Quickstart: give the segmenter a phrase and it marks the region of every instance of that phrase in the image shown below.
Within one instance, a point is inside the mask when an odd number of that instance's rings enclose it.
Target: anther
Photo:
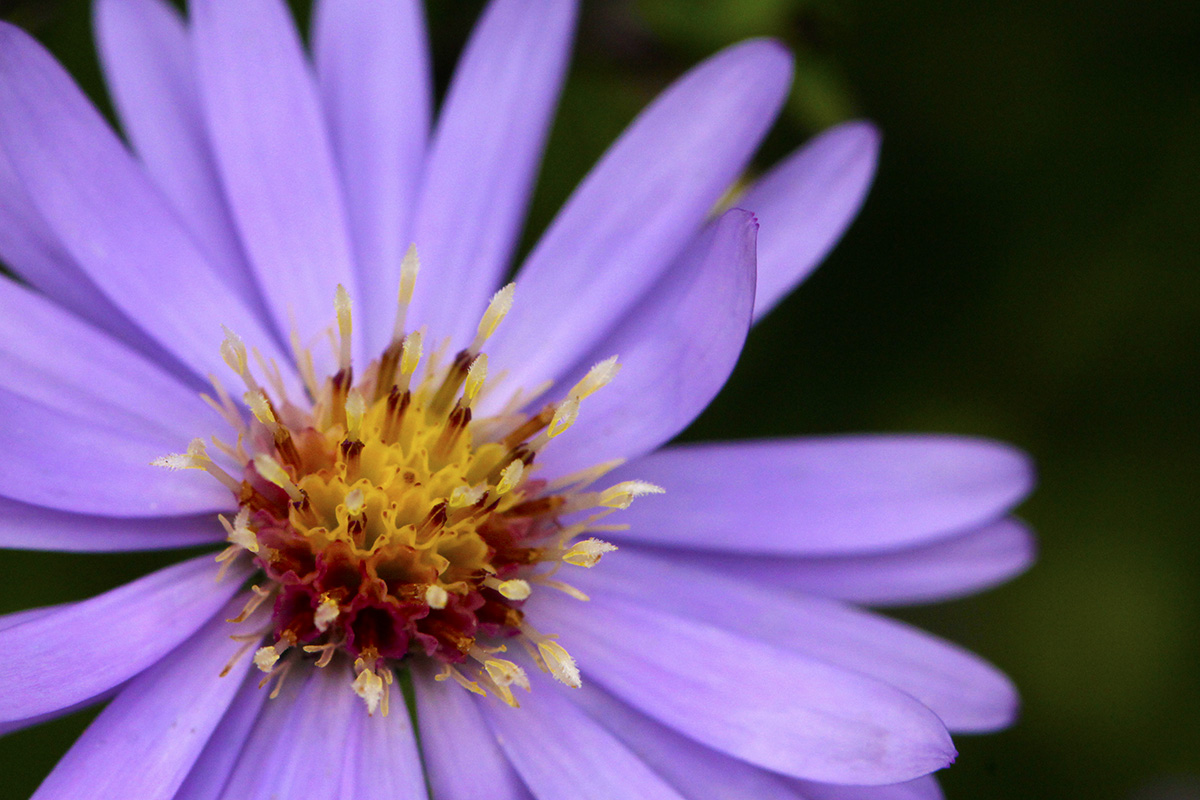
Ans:
[[[393,342],[397,342],[404,338],[407,314],[413,294],[416,280],[420,265],[415,244],[410,244],[401,264],[401,270],[397,301],[397,310],[393,332]]]
[[[223,360],[235,374],[242,376],[246,375],[248,365],[247,350],[243,341],[237,334],[227,327],[222,326],[225,336],[220,347],[220,353]]]
[[[340,613],[340,607],[338,601],[327,594],[321,596],[321,600],[314,614],[314,625],[319,632],[325,632],[329,627],[338,617]]]
[[[259,552],[259,547],[255,533],[249,527],[249,509],[244,507],[239,510],[231,524],[224,515],[217,516],[227,533],[227,540],[234,545],[254,553]]]
[[[497,494],[503,495],[509,492],[519,485],[524,473],[525,463],[520,459],[513,459],[502,471],[500,475],[500,479],[497,485]]]
[[[580,674],[575,661],[565,649],[555,641],[547,637],[537,642],[538,651],[553,676],[560,682],[572,688],[581,688]]]
[[[281,647],[277,645],[259,647],[254,656],[254,664],[262,672],[269,673],[272,671],[282,654],[289,648],[285,642]]]
[[[456,509],[474,505],[481,500],[486,492],[487,488],[485,484],[481,483],[471,487],[459,486],[452,491],[449,500],[449,508]]]
[[[579,412],[580,400],[576,397],[572,396],[558,405],[550,424],[546,432],[547,438],[554,438],[566,431],[576,420]]]
[[[299,502],[303,495],[286,471],[275,459],[268,454],[257,454],[252,460],[256,470],[264,479],[284,490],[293,502]]]
[[[356,390],[351,390],[348,395],[345,408],[347,427],[347,438],[354,440],[362,440],[361,432],[363,419],[367,410],[366,404],[360,392]]]
[[[355,662],[355,668],[360,671],[352,684],[353,691],[366,702],[369,716],[373,716],[385,698],[384,680],[377,674],[374,668],[368,668],[361,658]]]
[[[577,566],[589,568],[595,565],[605,553],[612,552],[618,549],[615,545],[596,538],[590,538],[576,543],[562,555],[562,561]]]
[[[576,397],[581,400],[586,398],[611,382],[620,369],[619,358],[615,355],[594,365],[589,371],[570,391],[569,396]]]
[[[515,289],[515,284],[510,283],[499,290],[494,294],[478,326],[476,336],[468,350],[473,354],[479,353],[485,341],[492,336],[499,325],[512,307]]]
[[[423,330],[417,330],[406,336],[402,345],[400,362],[401,388],[407,389],[412,376],[415,372],[423,353]]]
[[[647,482],[638,480],[630,480],[615,485],[600,493],[598,504],[607,508],[622,509],[628,508],[634,499],[651,494],[661,494],[665,492],[663,488]]]
[[[425,591],[425,603],[432,609],[444,609],[449,601],[449,594],[444,588],[435,584],[430,584]]]
[[[341,370],[346,370],[350,368],[352,355],[351,349],[352,345],[352,304],[348,293],[343,285],[338,284],[335,293],[335,306],[340,344],[338,363]]]
[[[481,352],[471,363],[468,369],[465,383],[462,406],[470,409],[482,388],[487,376],[487,355]]]
[[[496,591],[506,598],[515,601],[521,601],[527,599],[530,595],[532,590],[528,582],[521,579],[500,580],[494,577],[484,578],[484,585]]]
[[[274,434],[279,426],[277,417],[268,398],[265,393],[260,390],[246,392],[243,399],[257,420]]]

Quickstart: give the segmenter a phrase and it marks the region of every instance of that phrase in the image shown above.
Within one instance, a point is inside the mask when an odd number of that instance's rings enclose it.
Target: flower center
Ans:
[[[520,666],[498,656],[516,640],[536,664],[567,685],[579,686],[579,673],[569,653],[527,621],[521,607],[535,589],[554,589],[585,601],[586,596],[554,576],[563,565],[591,567],[614,546],[588,535],[602,516],[660,488],[632,480],[598,492],[588,488],[616,463],[550,481],[536,476],[535,456],[548,441],[571,427],[583,399],[608,383],[618,370],[615,357],[596,365],[563,399],[531,413],[519,410],[517,396],[503,412],[475,419],[473,408],[487,388],[487,358],[481,349],[512,303],[512,285],[498,291],[481,320],[475,341],[443,366],[438,352],[422,363],[423,331],[404,332],[404,318],[416,275],[416,256],[411,249],[402,271],[399,312],[392,344],[355,380],[350,358],[351,311],[345,290],[338,290],[338,370],[324,382],[314,379],[311,354],[293,343],[306,387],[305,403],[292,403],[277,373],[265,369],[273,389],[266,391],[250,371],[245,345],[229,332],[221,351],[245,385],[244,411],[216,381],[217,399],[208,398],[238,432],[236,446],[213,440],[236,469],[225,470],[198,439],[184,455],[165,456],[154,463],[171,468],[203,468],[225,483],[235,495],[239,510],[232,520],[222,517],[230,544],[218,559],[251,558],[262,574],[238,623],[271,601],[270,628],[248,639],[260,643],[254,663],[279,681],[302,659],[324,668],[342,651],[354,660],[354,687],[372,712],[385,700],[395,667],[414,657],[440,662],[441,674],[480,694],[489,690],[515,707],[511,686],[530,687]]]

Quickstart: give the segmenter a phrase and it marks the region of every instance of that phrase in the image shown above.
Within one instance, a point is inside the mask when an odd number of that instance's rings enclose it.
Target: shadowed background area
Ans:
[[[1196,188],[1200,174],[1200,4],[1168,3],[909,0],[600,0],[585,2],[580,40],[534,203],[527,246],[610,141],[655,93],[690,65],[728,43],[756,34],[780,37],[798,54],[797,80],[785,113],[759,156],[760,168],[777,160],[812,133],[842,119],[865,115],[885,133],[880,173],[860,219],[820,271],[753,332],[733,381],[685,438],[736,438],[850,431],[952,431],[1011,440],[1037,457],[1041,486],[1021,512],[1039,531],[1043,555],[1032,573],[980,597],[897,614],[971,648],[1006,669],[1022,689],[1026,708],[1018,726],[997,736],[958,737],[959,763],[941,776],[949,798],[978,800],[1010,798],[1200,798],[1200,552],[1199,548],[1200,429],[1194,409],[1200,364],[1200,224]],[[5,553],[0,612],[92,595],[177,558],[179,554],[85,556]],[[107,111],[92,44],[87,0],[0,0],[0,16],[34,30]],[[26,798],[91,718],[86,712],[0,740],[0,798]],[[443,87],[481,2],[436,0],[427,4],[439,82]]]

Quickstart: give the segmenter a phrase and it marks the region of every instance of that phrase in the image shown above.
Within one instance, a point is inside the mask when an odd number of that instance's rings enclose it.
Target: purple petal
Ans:
[[[66,607],[67,603],[58,605],[34,608],[6,614],[0,617],[0,631],[34,620],[45,615]]]
[[[508,757],[539,800],[683,800],[682,796],[615,737],[566,699],[564,689],[537,675],[531,675],[532,692],[520,696],[521,709],[509,708],[493,698],[480,702],[489,725]]]
[[[0,736],[42,724],[80,711],[92,706],[107,702],[120,693],[129,683],[122,683],[106,691],[73,705],[31,717],[0,723]]]
[[[852,786],[816,783],[808,781],[794,781],[793,783],[807,800],[945,800],[937,779],[930,775],[903,783],[881,786]]]
[[[0,141],[33,204],[70,254],[104,293],[137,323],[199,374],[225,374],[219,350],[223,335],[220,324],[226,324],[285,366],[268,333],[251,311],[213,271],[163,197],[67,75],[41,46],[16,27],[0,22]]]
[[[368,717],[360,701],[352,713],[345,757],[347,765],[344,771],[342,788],[337,797],[359,800],[395,800],[399,798],[420,798],[426,796],[425,779],[420,755],[404,697],[396,683],[387,688],[390,693],[390,712],[386,717],[379,713]],[[488,793],[489,800],[500,800],[501,795],[493,791]]]
[[[550,475],[567,473],[615,458],[635,458],[663,443],[685,428],[716,395],[734,367],[748,331],[754,302],[756,221],[750,213],[732,209],[702,233],[663,278],[583,363],[583,370],[615,353],[622,369],[610,385],[585,401],[578,422],[563,436],[549,445],[540,460]],[[574,381],[563,381],[564,390]]]
[[[673,549],[659,551],[681,561],[782,588],[799,589],[815,595],[880,606],[925,603],[966,596],[1000,584],[1025,571],[1035,560],[1036,544],[1033,534],[1020,522],[1009,517],[971,532],[916,547],[891,552],[810,558],[788,558],[680,551]]]
[[[620,537],[644,543],[764,554],[821,555],[881,551],[935,540],[994,521],[1027,495],[1033,484],[1033,471],[1028,457],[1009,446],[987,440],[941,435],[898,436],[873,435],[690,445],[663,450],[620,470],[617,479],[636,477],[665,487],[665,496],[633,505],[621,518],[632,527]]]
[[[250,306],[259,310],[261,302],[217,176],[215,163],[205,133],[199,95],[191,60],[191,47],[181,15],[164,0],[99,0],[94,7],[96,36],[102,65],[125,131],[141,161],[220,276]]]
[[[122,517],[178,516],[230,509],[235,501],[230,491],[201,470],[172,471],[150,464],[163,455],[182,450],[187,444],[157,428],[131,424],[127,417],[106,422],[97,409],[82,408],[84,415],[60,411],[0,388],[0,414],[6,423],[0,427],[0,493],[11,499],[64,511]]]
[[[59,411],[102,420],[125,420],[132,426],[156,429],[175,437],[179,448],[196,436],[218,430],[222,422],[193,389],[186,387],[145,358],[15,282],[0,280],[0,305],[7,311],[0,319],[0,387]]]
[[[834,246],[859,211],[872,181],[878,158],[880,134],[871,123],[857,121],[842,124],[821,134],[768,172],[742,197],[737,200],[737,205],[755,213],[762,225],[758,246],[759,275],[754,318],[761,318],[808,276]]]
[[[385,348],[396,308],[395,294],[402,257],[411,239],[410,228],[429,130],[432,92],[427,41],[420,2],[363,3],[356,0],[321,0],[314,8],[313,46],[321,99],[345,199],[350,234],[357,257],[360,313],[355,316],[367,338],[366,351],[373,354]]]
[[[414,323],[427,323],[438,339],[450,335],[455,342],[469,340],[490,296],[505,275],[519,233],[565,73],[576,17],[576,0],[493,0],[477,25],[459,63],[438,120],[424,179],[414,234],[423,268],[414,300]]]
[[[777,43],[759,40],[736,45],[703,62],[669,88],[635,120],[575,192],[522,268],[517,280],[516,305],[488,349],[496,368],[509,369],[512,385],[530,388],[557,377],[591,349],[645,293],[685,247],[719,197],[734,182],[776,114],[786,94],[790,78],[790,57]]]
[[[434,679],[435,669],[414,670],[417,717],[425,766],[433,796],[441,800],[474,800],[485,797],[491,800],[530,800],[530,794],[501,751],[495,738],[488,729],[478,707],[466,690],[449,680],[439,682]]]
[[[190,7],[197,73],[205,116],[222,180],[242,239],[279,330],[289,334],[296,329],[304,343],[321,345],[318,352],[324,353],[323,331],[334,322],[333,303],[337,284],[343,284],[357,298],[346,219],[332,153],[310,69],[288,8],[281,0],[192,0]]]
[[[25,504],[0,497],[0,547],[36,550],[87,552],[163,549],[218,542],[224,537],[223,531],[212,515],[150,519],[129,519],[73,514]]]
[[[172,800],[217,800],[223,789],[252,729],[256,723],[270,690],[258,687],[262,675],[253,671],[243,679],[237,694]]]
[[[0,473],[12,475],[0,492],[16,499],[63,510],[122,516],[156,516],[227,508],[232,501],[228,491],[202,472],[174,473],[149,465],[154,458],[185,449],[188,442],[226,427],[196,393],[143,357],[12,281],[0,281],[0,304],[10,312],[0,318],[0,397],[10,422],[0,434],[0,439],[13,444]],[[121,543],[138,538],[110,528]],[[168,534],[167,541],[186,542]]]
[[[716,796],[730,796],[768,800],[808,800],[808,795],[796,792],[789,788],[790,780],[698,744],[635,710],[589,682],[568,697],[586,711],[590,717],[616,736],[656,773],[666,779],[683,795],[690,798],[706,798]]]
[[[0,258],[31,285],[69,311],[133,346],[141,352],[157,357],[163,356],[162,348],[128,320],[89,279],[59,241],[35,207],[22,186],[2,146],[0,146]]]
[[[662,613],[645,603],[594,594],[590,603],[541,602],[538,594],[527,605],[528,616],[540,629],[561,634],[562,643],[589,675],[627,703],[702,744],[758,766],[792,776],[828,782],[867,784],[895,783],[929,773],[952,762],[955,752],[943,724],[928,708],[894,687],[793,651],[777,647],[713,626],[699,619]]]
[[[293,669],[279,697],[267,701],[220,796],[228,800],[273,800],[277,798],[304,798],[308,800],[337,800],[344,796],[340,791],[344,774],[349,768],[346,757],[347,733],[357,715],[366,715],[366,709],[351,689],[353,677],[348,665],[342,664],[319,669],[306,662]]]
[[[1014,720],[1019,702],[1013,683],[993,666],[961,648],[903,624],[826,599],[764,587],[756,582],[729,579],[722,572],[698,569],[627,549],[605,561],[604,569],[590,570],[569,579],[586,593],[618,596],[659,610],[693,618],[874,678],[904,691],[936,713],[949,730],[957,732],[984,732],[1008,726]]]
[[[137,798],[141,800],[172,799],[228,707],[252,661],[244,657],[232,666],[230,673],[222,677],[222,670],[242,645],[229,637],[236,629],[219,616],[166,657],[132,681],[86,730],[33,795],[36,800],[79,797],[82,793],[95,800]],[[230,616],[237,613],[237,602],[225,607]]]
[[[169,567],[91,599],[62,606],[0,632],[0,649],[7,655],[0,663],[0,720],[16,720],[42,714],[95,697],[155,663],[201,627],[230,599],[246,576],[246,570],[235,570],[219,583],[215,581],[218,566],[209,554]]]

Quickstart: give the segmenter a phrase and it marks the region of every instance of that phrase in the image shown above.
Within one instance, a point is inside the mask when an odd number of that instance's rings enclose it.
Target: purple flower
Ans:
[[[822,135],[764,176],[722,215],[710,211],[745,168],[788,91],[790,58],[775,42],[749,41],[715,55],[665,90],[584,180],[507,288],[502,289],[563,75],[576,11],[570,0],[493,0],[475,31],[432,129],[429,66],[418,4],[319,0],[311,69],[281,0],[192,0],[187,26],[163,0],[98,0],[100,53],[132,155],[43,48],[17,29],[0,23],[0,255],[29,285],[0,279],[0,544],[88,552],[226,543],[221,556],[191,559],[90,600],[0,617],[0,731],[14,730],[106,698],[111,702],[41,786],[37,798],[425,797],[439,798],[938,798],[932,773],[954,759],[948,731],[990,731],[1011,723],[1018,701],[1009,680],[972,654],[856,606],[923,602],[973,592],[1019,573],[1032,559],[1031,535],[1007,514],[1032,486],[1028,460],[1005,445],[960,437],[866,436],[661,447],[702,411],[729,375],[749,328],[818,263],[855,215],[873,173],[879,137],[869,123],[847,123]]]

